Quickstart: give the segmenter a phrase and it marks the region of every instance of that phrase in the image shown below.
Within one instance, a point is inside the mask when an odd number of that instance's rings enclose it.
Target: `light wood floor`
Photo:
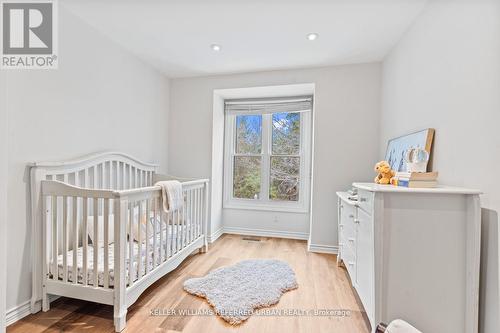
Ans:
[[[204,333],[215,332],[273,332],[307,332],[364,333],[369,331],[344,269],[337,267],[335,255],[311,253],[307,251],[306,241],[259,237],[260,241],[245,240],[243,236],[233,235],[224,235],[212,245],[208,253],[192,255],[175,270],[150,287],[128,311],[126,332],[200,332]],[[171,309],[211,309],[203,299],[187,294],[182,288],[183,281],[192,277],[202,276],[214,268],[231,264],[250,258],[274,258],[283,260],[289,263],[296,273],[299,288],[284,294],[274,309],[344,309],[350,311],[350,316],[345,317],[331,316],[287,316],[275,317],[253,316],[241,325],[234,327],[215,316],[151,316],[151,310],[158,309],[165,311]],[[28,332],[113,332],[112,307],[93,303],[65,298],[61,298],[52,303],[50,311],[28,316],[7,328],[7,333]]]

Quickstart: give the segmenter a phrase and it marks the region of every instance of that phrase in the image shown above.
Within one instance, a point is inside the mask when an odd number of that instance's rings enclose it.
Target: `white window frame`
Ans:
[[[286,212],[305,213],[309,213],[310,197],[311,165],[311,134],[312,111],[300,112],[300,147],[298,156],[300,157],[299,196],[299,201],[282,201],[269,199],[270,171],[270,159],[272,155],[272,113],[263,114],[256,112],[249,112],[244,115],[262,115],[262,148],[260,154],[236,154],[236,141],[235,137],[236,133],[236,117],[243,114],[225,113],[225,120],[224,147],[224,182],[223,195],[224,197],[223,208],[232,209],[242,209],[272,211]],[[257,199],[235,198],[233,192],[234,156],[260,156],[262,160],[261,167],[261,197]]]

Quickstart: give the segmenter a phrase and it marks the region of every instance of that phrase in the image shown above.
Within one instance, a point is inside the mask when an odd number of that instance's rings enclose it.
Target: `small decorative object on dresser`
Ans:
[[[440,186],[436,188],[410,188],[391,186],[383,186],[371,183],[353,183],[358,190],[358,201],[350,200],[348,192],[338,192],[338,231],[339,253],[336,262],[343,263],[368,317],[372,328],[371,332],[375,332],[379,322],[387,323],[399,318],[404,318],[424,332],[455,333],[478,333],[479,270],[480,250],[480,190]]]
[[[375,165],[374,170],[379,174],[375,177],[374,181],[375,183],[380,184],[386,185],[391,183],[390,182],[391,178],[394,177],[395,173],[394,172],[391,168],[387,161],[380,161]]]
[[[394,171],[409,171],[407,168],[406,158],[410,149],[415,148],[419,148],[426,151],[428,154],[428,160],[431,156],[431,151],[435,129],[429,128],[424,130],[405,135],[389,140],[386,152],[385,160],[386,160]],[[418,169],[425,172],[427,167],[427,163],[425,163],[425,169]],[[417,166],[421,168],[419,164]]]
[[[427,166],[429,158],[429,154],[426,150],[419,148],[411,148],[406,151],[405,160],[407,167],[406,171],[411,172],[415,172],[422,173],[427,171]]]

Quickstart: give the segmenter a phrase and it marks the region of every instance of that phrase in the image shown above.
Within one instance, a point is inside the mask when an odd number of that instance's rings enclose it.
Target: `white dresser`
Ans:
[[[388,322],[398,318],[406,320],[425,333],[477,333],[478,325],[479,271],[480,247],[480,191],[453,187],[442,187],[431,189],[413,189],[367,183],[353,183],[358,190],[358,201],[349,201],[347,192],[338,192],[339,244],[338,263],[343,262],[368,316],[373,331],[379,322]]]

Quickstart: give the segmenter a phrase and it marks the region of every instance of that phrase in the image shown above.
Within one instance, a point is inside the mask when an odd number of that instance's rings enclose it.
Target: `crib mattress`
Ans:
[[[151,269],[153,266],[154,255],[153,242],[153,238],[150,238],[148,254],[146,251],[146,245],[143,241],[141,248],[138,242],[133,241],[133,252],[134,256],[132,272],[133,281],[138,280],[138,259],[140,255],[141,269],[144,276],[146,271],[146,259]],[[177,252],[177,241],[175,241],[177,234],[177,226],[169,225],[168,243],[164,233],[161,246],[163,256],[165,256],[165,250],[168,244],[171,248],[167,249],[169,254]],[[87,285],[94,285],[94,250],[93,245],[89,244],[87,250]],[[114,243],[107,245],[108,255],[109,286],[112,287],[114,283]],[[98,286],[104,286],[104,247],[99,247],[97,267],[98,273]],[[77,247],[77,275],[78,283],[83,283],[83,247]],[[74,282],[73,255],[73,249],[66,253],[68,272],[68,282]],[[57,257],[58,267],[57,273],[59,281],[63,279],[63,253]],[[125,264],[127,285],[129,281],[129,254],[130,248],[128,242],[126,245],[126,255]],[[159,255],[160,247],[160,236],[158,233],[156,243],[156,252],[157,264],[161,264]],[[190,232],[191,226],[187,225],[178,227],[182,233],[183,238]],[[50,265],[49,270],[50,274],[54,276],[53,265]],[[139,254],[139,247],[141,250]]]

